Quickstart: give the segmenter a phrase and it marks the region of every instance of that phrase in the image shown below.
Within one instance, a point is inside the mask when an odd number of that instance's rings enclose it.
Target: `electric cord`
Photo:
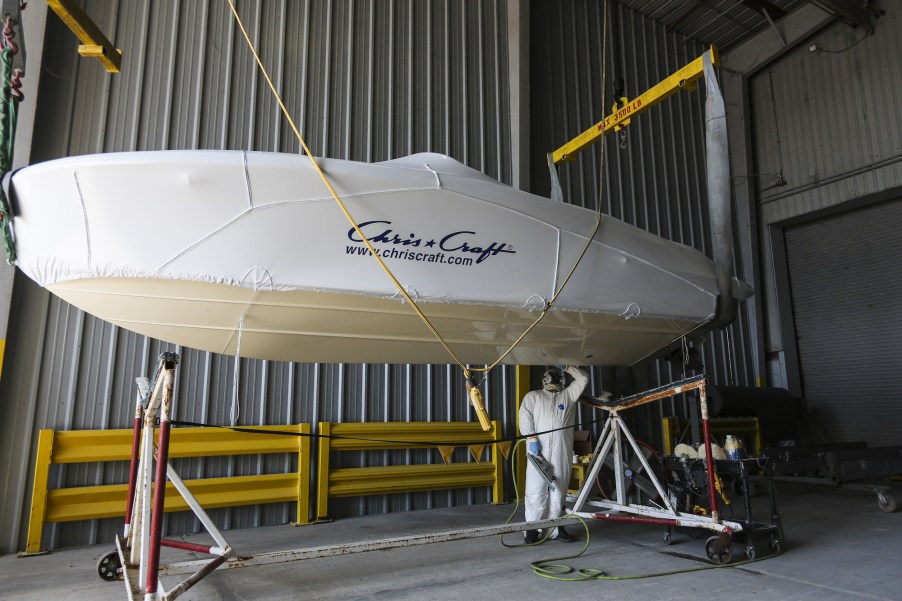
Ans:
[[[583,555],[588,549],[590,541],[589,529],[587,523],[580,516],[570,515],[579,521],[583,527],[586,535],[583,547],[578,553],[535,561],[530,563],[535,574],[547,578],[559,580],[584,580],[594,578],[596,573],[602,572],[593,568],[582,568],[576,571],[582,576],[578,578],[563,578],[575,570],[571,567],[557,562],[569,559],[575,559]],[[505,523],[510,524],[519,510],[520,502],[519,488],[516,476],[518,467],[517,462],[517,448],[525,441],[522,439],[517,441],[512,450],[511,470],[514,475],[513,481],[515,496],[515,507]],[[542,537],[533,543],[507,543],[504,539],[504,533],[499,536],[501,544],[507,548],[528,547],[536,547],[546,542],[549,538],[553,529],[549,528],[544,532]]]
[[[510,524],[518,512],[520,504],[520,497],[519,488],[516,475],[518,473],[517,452],[518,447],[525,442],[526,438],[521,438],[515,444],[511,451],[511,468],[515,497],[515,505],[513,510],[505,522],[505,524]],[[547,529],[543,536],[533,543],[515,543],[513,544],[505,542],[503,533],[499,537],[500,541],[502,545],[508,548],[527,547],[537,546],[543,543],[549,539],[552,529]],[[586,526],[587,539],[586,548],[588,548],[588,527]],[[580,520],[585,525],[582,519],[577,516],[573,516]],[[567,559],[565,558],[556,558],[559,559]]]

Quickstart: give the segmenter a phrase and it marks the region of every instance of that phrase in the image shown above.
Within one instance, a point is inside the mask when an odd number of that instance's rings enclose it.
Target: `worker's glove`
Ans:
[[[529,440],[527,447],[528,452],[533,455],[539,455],[541,452],[541,444],[536,440]]]

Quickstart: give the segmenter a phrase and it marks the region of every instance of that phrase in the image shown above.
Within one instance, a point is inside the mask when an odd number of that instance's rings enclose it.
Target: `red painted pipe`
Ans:
[[[168,416],[161,416],[160,430],[154,486],[154,493],[150,537],[145,588],[147,594],[153,594],[157,592],[161,537],[164,512],[164,504],[166,484],[166,477],[171,426]]]
[[[717,504],[717,499],[714,478],[714,469],[708,419],[705,410],[702,421],[704,436],[704,441],[706,452],[707,474],[710,501],[710,505],[712,516],[718,515]]]
[[[614,521],[633,522],[675,526],[680,524],[676,519],[647,517],[643,516],[636,516],[614,515],[597,513],[593,515],[595,519]]]
[[[132,512],[134,503],[134,499],[139,463],[139,451],[143,418],[144,417],[137,413],[134,421],[133,442],[131,457],[129,481],[125,515],[125,522],[126,526],[131,525]]]
[[[161,546],[209,554],[213,554],[210,552],[211,546],[209,545],[202,545],[178,540],[162,538],[161,541]]]

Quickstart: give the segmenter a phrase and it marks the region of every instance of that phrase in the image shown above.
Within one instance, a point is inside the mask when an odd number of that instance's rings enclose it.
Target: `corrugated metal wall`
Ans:
[[[236,3],[242,20],[287,108],[315,155],[375,162],[422,151],[442,152],[503,181],[510,181],[507,95],[506,3],[501,0],[488,2],[395,0],[389,1],[261,0]],[[260,73],[225,0],[200,2],[86,1],[86,11],[124,51],[123,73],[110,78],[95,62],[80,59],[69,43],[50,46],[44,60],[62,70],[42,88],[42,101],[53,105],[42,112],[41,144],[32,160],[84,153],[151,149],[216,148],[298,152],[299,145]],[[47,35],[67,39],[73,36],[56,21]]]
[[[427,150],[443,152],[504,182],[511,181],[510,115],[508,106],[507,5],[504,0],[268,1],[240,2],[239,11],[290,111],[316,155],[375,161]],[[124,52],[123,73],[109,77],[96,62],[76,56],[72,35],[50,15],[32,162],[85,153],[154,149],[217,148],[297,152],[298,145],[255,67],[225,1],[174,2],[87,0],[83,6]],[[0,425],[0,457],[10,458],[0,510],[0,551],[22,548],[36,432],[42,428],[130,427],[134,376],[149,374],[161,350],[181,351],[175,412],[181,420],[228,424],[235,359],[173,347],[126,332],[79,312],[22,278],[15,283],[12,330],[0,395],[11,417]],[[328,421],[471,420],[459,369],[443,366],[320,365],[240,361],[241,424],[268,424]],[[607,141],[603,210],[653,232],[706,251],[710,248],[705,205],[703,95],[681,93],[631,124],[624,150],[614,138]],[[601,118],[608,101],[600,102],[600,4],[583,0],[571,2],[531,2],[532,176],[538,193],[547,192],[547,171],[541,156]],[[704,49],[615,4],[621,65],[628,97],[636,95],[701,54]],[[329,513],[338,516],[484,502],[490,497],[486,489],[337,501]],[[749,360],[742,354],[745,319],[741,314],[736,325],[703,345],[706,370],[716,384],[750,384]],[[633,393],[680,377],[680,371],[661,361],[641,369],[592,369],[591,392]],[[561,170],[569,202],[597,207],[598,145],[575,164]],[[194,477],[282,470],[279,460],[218,459],[183,463],[182,476]],[[119,519],[51,527],[45,539],[54,546],[110,540],[121,526]],[[485,389],[491,415],[513,434],[513,368],[494,369]],[[293,518],[289,506],[281,505],[211,512],[223,528],[281,523]],[[685,413],[691,401],[679,399],[635,412],[634,432],[645,439],[660,431],[661,414]],[[52,483],[122,482],[125,465],[101,470],[80,468],[54,469]],[[173,533],[198,528],[192,516],[174,514],[167,519]],[[375,461],[403,460],[408,455],[384,454]],[[587,423],[600,417],[585,408],[581,419]],[[416,451],[417,462],[432,451]]]
[[[902,316],[902,246],[899,242],[902,225],[902,202],[900,198],[800,224],[785,230],[789,278],[805,398],[811,419],[829,442],[865,441],[872,445],[899,445],[902,431],[902,406],[898,401],[902,380],[899,358],[902,354],[902,328],[897,326]]]
[[[584,1],[563,2],[532,2],[532,167],[535,192],[547,195],[551,186],[545,156],[611,113],[613,79],[623,76],[625,97],[634,98],[704,53],[706,48],[617,3],[610,3],[607,61],[603,61],[603,3]],[[599,142],[585,151],[572,163],[563,163],[558,169],[566,201],[593,209],[599,208],[599,181],[603,172],[601,211],[664,237],[696,248],[711,256],[711,244],[707,210],[705,164],[704,86],[701,82],[696,92],[681,91],[635,119],[626,129],[625,138],[609,136],[604,140],[604,164],[599,172],[603,146]],[[717,384],[754,385],[753,363],[744,341],[749,335],[747,312],[742,309],[732,327],[708,336],[702,348],[706,374]],[[663,361],[633,370],[630,379],[636,391],[666,383],[680,376],[680,371]],[[607,82],[602,96],[602,76]]]
[[[505,182],[511,181],[506,1],[387,1],[238,1],[239,13],[289,111],[316,155],[371,161],[384,160],[422,151],[442,152]],[[124,53],[122,73],[110,77],[96,61],[78,57],[75,38],[53,13],[49,18],[32,162],[85,153],[159,149],[243,149],[297,152],[299,145],[258,70],[225,0],[174,2],[86,0],[85,10]],[[177,419],[227,425],[233,389],[234,358],[181,349],[130,333],[81,313],[19,276],[15,284],[7,366],[0,391],[9,413],[2,427],[1,457],[11,459],[2,483],[0,552],[22,548],[37,432],[40,428],[79,429],[131,427],[135,376],[150,374],[162,350],[181,352],[176,393]],[[327,421],[472,420],[459,367],[443,366],[319,365],[241,360],[239,374],[240,424],[273,424]],[[329,514],[336,516],[486,502],[489,489],[406,495],[336,502]],[[238,459],[184,462],[182,476],[191,477],[281,471],[289,459]],[[490,414],[513,435],[513,367],[493,369],[484,388]],[[110,540],[121,527],[121,520],[51,526],[45,539],[52,547]],[[294,518],[287,503],[262,507],[212,511],[223,528],[282,523]],[[101,470],[82,466],[54,467],[50,484],[122,482],[125,465]],[[170,530],[182,533],[198,527],[192,515],[168,515]],[[441,461],[436,451],[417,451],[415,461]]]
[[[758,174],[758,210],[762,233],[763,293],[767,308],[766,338],[770,354],[792,353],[791,342],[783,339],[778,286],[772,265],[785,262],[785,257],[773,257],[768,226],[795,223],[824,211],[840,209],[844,203],[857,203],[902,188],[902,112],[898,111],[897,93],[902,87],[902,16],[893,2],[877,2],[887,12],[875,22],[872,35],[836,21],[749,79],[749,101],[752,117],[754,172]],[[799,386],[798,374],[788,373],[789,387]]]
[[[898,59],[902,37],[902,14],[897,10],[890,10],[876,22],[873,35],[836,22],[750,79],[750,103],[753,115],[754,154],[758,173],[781,174],[786,182],[781,185],[776,176],[762,180],[759,199],[764,224],[777,223],[902,185],[902,113],[898,109],[896,98],[902,86],[902,61]]]

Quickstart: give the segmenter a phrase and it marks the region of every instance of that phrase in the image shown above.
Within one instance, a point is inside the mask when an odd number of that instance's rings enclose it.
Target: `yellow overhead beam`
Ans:
[[[695,81],[704,75],[703,55],[691,62],[633,100],[629,100],[619,108],[615,107],[614,112],[553,152],[553,160],[555,164],[565,160],[570,161],[575,160],[575,155],[611,131],[617,130],[628,123],[631,118],[647,110],[681,89],[695,90]],[[720,66],[718,51],[715,46],[710,46],[711,63],[715,66]]]
[[[120,72],[122,54],[121,50],[115,48],[112,42],[108,40],[92,20],[74,0],[47,0],[48,5],[62,20],[83,43],[78,49],[80,55],[99,59],[108,72],[116,73]]]

